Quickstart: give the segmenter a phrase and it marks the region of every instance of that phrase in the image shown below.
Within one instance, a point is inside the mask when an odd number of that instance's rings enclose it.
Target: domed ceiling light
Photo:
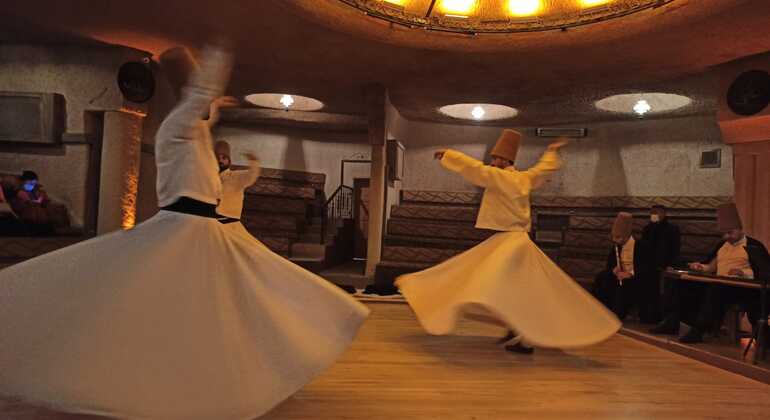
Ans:
[[[543,5],[541,0],[508,0],[508,9],[511,15],[519,17],[536,15],[541,9]]]
[[[453,118],[465,120],[478,121],[491,121],[509,119],[518,116],[518,111],[514,108],[502,105],[494,104],[462,103],[443,106],[438,109],[440,113]]]
[[[634,114],[641,118],[649,113],[656,114],[673,111],[682,108],[691,104],[692,100],[685,96],[674,94],[673,93],[643,93],[614,95],[595,102],[595,105],[598,109],[615,113],[630,114]]]
[[[303,96],[277,93],[260,93],[258,94],[251,94],[246,96],[245,100],[255,105],[266,108],[286,110],[311,111],[316,111],[322,109],[324,105],[321,101],[308,97]]]
[[[620,17],[652,8],[661,7],[678,0],[337,0],[347,5],[363,11],[369,16],[409,27],[463,33],[505,33],[539,31],[561,29],[598,22]]]

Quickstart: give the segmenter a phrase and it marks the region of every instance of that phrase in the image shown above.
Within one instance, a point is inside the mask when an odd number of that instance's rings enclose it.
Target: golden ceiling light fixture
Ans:
[[[484,33],[506,33],[557,30],[604,21],[651,9],[665,6],[677,0],[337,0],[344,4],[362,11],[368,16],[411,28],[471,34]]]

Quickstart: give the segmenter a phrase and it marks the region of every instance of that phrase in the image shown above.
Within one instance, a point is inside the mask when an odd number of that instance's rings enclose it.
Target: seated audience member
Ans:
[[[18,216],[27,226],[29,233],[44,234],[52,233],[55,227],[69,227],[69,222],[66,207],[51,201],[39,181],[37,174],[32,171],[24,171],[21,177],[21,186],[16,193],[14,198],[11,202],[14,211]]]
[[[21,178],[22,183],[21,188],[16,195],[16,199],[21,203],[34,203],[42,205],[46,204],[49,200],[47,195],[39,181],[37,174],[32,171],[23,171]]]
[[[680,338],[680,342],[687,343],[703,342],[703,333],[716,327],[720,323],[725,305],[737,303],[750,307],[750,317],[754,322],[758,318],[759,294],[758,290],[708,283],[701,283],[685,281],[672,281],[671,296],[666,296],[668,310],[663,322],[650,331],[654,333],[679,334],[679,322],[682,317],[682,308],[689,306],[692,317],[690,322],[692,327],[688,333]],[[718,207],[718,222],[719,230],[723,235],[724,240],[720,242],[713,253],[703,262],[689,264],[691,270],[721,276],[753,278],[756,270],[749,257],[747,247],[752,247],[768,258],[767,250],[761,242],[745,235],[737,209],[733,203]],[[683,302],[686,298],[690,302]]]
[[[662,272],[678,264],[681,245],[681,236],[679,228],[668,220],[665,207],[661,205],[653,205],[650,214],[650,222],[644,227],[640,241],[645,244],[637,270],[637,276],[640,280],[638,290],[639,316],[641,322],[654,324],[660,321],[660,296]]]
[[[635,276],[635,267],[639,262],[639,248],[632,234],[633,217],[630,213],[622,212],[617,215],[612,228],[611,237],[613,244],[608,255],[606,269],[597,275],[594,282],[594,296],[617,315],[620,320],[624,319],[631,304],[637,300],[639,278]]]

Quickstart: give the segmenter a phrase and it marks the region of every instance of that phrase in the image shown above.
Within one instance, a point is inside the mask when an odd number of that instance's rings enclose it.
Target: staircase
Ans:
[[[272,250],[309,270],[317,273],[330,266],[342,261],[352,243],[352,221],[342,217],[343,207],[352,209],[352,197],[342,185],[327,201],[324,194],[325,174],[263,168],[259,179],[245,191],[244,206],[242,221],[247,230]]]

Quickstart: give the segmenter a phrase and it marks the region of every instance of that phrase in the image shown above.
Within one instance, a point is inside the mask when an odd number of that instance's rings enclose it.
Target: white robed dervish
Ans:
[[[621,325],[617,318],[555,264],[533,243],[528,234],[531,226],[530,193],[544,182],[546,176],[560,168],[561,160],[556,148],[549,148],[536,165],[525,171],[518,171],[512,165],[503,169],[483,163],[454,150],[437,153],[443,167],[459,174],[466,180],[485,189],[475,227],[500,231],[478,245],[440,264],[420,272],[401,276],[395,282],[427,332],[438,335],[451,333],[459,316],[467,315],[471,318],[491,319],[520,334],[520,339],[527,344],[542,347],[567,348],[593,345],[614,335]],[[492,153],[493,157],[503,158],[513,164],[521,135],[513,130],[505,130]]]
[[[177,420],[246,420],[260,416],[299,389],[336,360],[347,349],[369,310],[333,285],[284,271],[286,266],[242,236],[231,234],[216,218],[162,209],[158,214],[133,229],[108,234],[39,257],[0,271],[0,394],[65,411],[129,419]],[[209,49],[180,103],[163,122],[156,139],[158,198],[161,207],[172,206],[185,197],[213,210],[220,196],[221,186],[208,127],[202,118],[212,100],[223,93],[230,57],[218,49]]]
[[[260,245],[265,246],[250,234],[240,221],[244,205],[245,189],[254,184],[260,175],[261,171],[258,159],[251,153],[243,154],[247,159],[247,169],[237,170],[231,169],[231,149],[229,143],[221,140],[214,143],[214,153],[218,161],[220,171],[219,175],[222,183],[222,197],[217,208],[217,213],[227,218],[225,225],[227,229],[252,239]],[[278,258],[290,264],[290,262],[276,254]]]

